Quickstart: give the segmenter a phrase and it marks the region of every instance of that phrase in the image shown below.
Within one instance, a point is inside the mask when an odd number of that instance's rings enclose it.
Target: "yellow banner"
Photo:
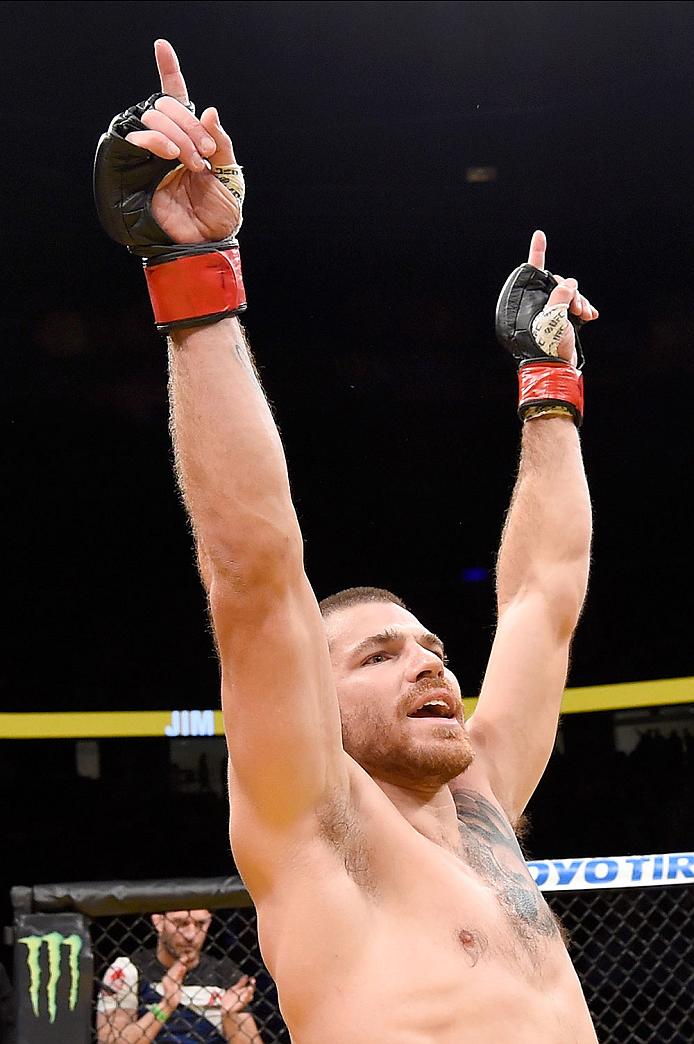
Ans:
[[[613,710],[619,710],[689,703],[694,703],[694,677],[686,677],[596,686],[567,688],[562,699],[561,715]],[[477,704],[477,698],[464,699],[466,717],[472,714]]]
[[[178,737],[224,735],[221,710],[203,710],[169,711],[70,712],[0,713],[0,739],[26,739],[164,737],[174,738]]]
[[[0,713],[0,739],[57,739],[151,737],[184,738],[223,735],[222,711],[215,709],[190,709],[169,711],[58,712],[14,713]],[[677,678],[567,689],[562,700],[561,714],[568,714],[694,703],[694,677]],[[477,698],[464,699],[466,717],[471,715],[477,703]]]

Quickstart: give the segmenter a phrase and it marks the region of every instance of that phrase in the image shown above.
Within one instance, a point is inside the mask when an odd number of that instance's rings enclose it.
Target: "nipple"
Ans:
[[[459,929],[456,934],[459,943],[462,947],[465,958],[471,967],[474,967],[485,952],[487,948],[487,941],[484,935],[480,933],[474,933],[466,929]]]

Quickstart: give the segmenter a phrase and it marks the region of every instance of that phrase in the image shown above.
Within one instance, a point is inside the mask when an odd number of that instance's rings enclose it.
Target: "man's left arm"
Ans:
[[[520,467],[502,537],[497,566],[498,625],[477,708],[471,720],[470,731],[480,766],[486,772],[493,790],[512,823],[518,819],[541,778],[553,749],[568,666],[571,641],[582,609],[588,582],[591,535],[591,508],[577,428],[570,414],[541,407],[529,410],[523,427]],[[547,303],[559,301],[574,315],[587,321],[598,314],[580,294],[575,280],[561,280]],[[574,333],[567,321],[557,354],[559,360],[575,364]],[[529,259],[539,268],[544,268],[544,235],[535,233]]]
[[[224,1017],[224,1030],[228,1044],[264,1044],[254,1019],[249,1011]]]

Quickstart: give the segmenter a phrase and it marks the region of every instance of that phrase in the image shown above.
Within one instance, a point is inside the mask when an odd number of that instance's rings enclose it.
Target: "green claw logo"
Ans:
[[[83,943],[82,937],[75,934],[66,937],[56,931],[46,935],[21,937],[18,941],[27,946],[27,962],[30,978],[30,997],[34,1015],[39,1018],[39,1004],[42,974],[40,957],[42,948],[45,942],[47,948],[48,962],[48,980],[46,984],[46,991],[49,1019],[51,1023],[55,1022],[57,1014],[57,994],[61,973],[61,947],[67,947],[70,977],[69,1007],[72,1012],[76,1007],[78,998],[80,977],[79,958]]]

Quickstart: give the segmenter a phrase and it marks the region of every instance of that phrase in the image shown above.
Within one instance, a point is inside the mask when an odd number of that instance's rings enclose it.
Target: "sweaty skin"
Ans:
[[[590,508],[577,431],[568,417],[539,417],[524,425],[520,469],[502,539],[497,570],[497,629],[475,716],[465,726],[458,682],[444,664],[440,644],[410,612],[391,601],[359,603],[322,617],[304,570],[303,543],[291,497],[283,448],[238,321],[230,318],[212,325],[174,330],[169,339],[171,422],[177,474],[193,526],[222,668],[222,703],[230,758],[231,838],[235,859],[256,904],[262,954],[277,983],[283,1013],[295,1044],[589,1044],[597,1038],[559,930],[525,866],[510,824],[522,813],[547,764],[554,743],[570,645],[585,596],[590,550]],[[220,241],[239,225],[239,203],[214,177],[214,169],[234,162],[233,148],[214,108],[204,109],[198,121],[185,106],[188,94],[173,48],[159,40],[155,49],[164,97],[142,118],[146,128],[128,135],[129,141],[162,157],[178,153],[181,165],[154,195],[153,215],[175,242]],[[560,277],[547,305],[561,304],[586,322],[598,316],[573,280]],[[528,262],[544,269],[546,237],[534,233]],[[426,698],[443,700],[446,716],[413,717]],[[575,354],[569,323],[557,351],[568,362]],[[417,496],[424,481],[413,466],[409,489]]]

